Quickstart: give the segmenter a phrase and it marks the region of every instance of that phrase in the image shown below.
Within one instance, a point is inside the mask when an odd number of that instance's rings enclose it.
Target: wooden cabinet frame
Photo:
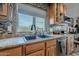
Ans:
[[[59,24],[63,22],[64,22],[64,18],[63,18],[65,13],[64,9],[65,7],[63,3],[51,3],[49,6],[48,13],[50,24],[52,23],[53,24]]]
[[[0,11],[0,16],[7,16],[8,12],[8,4],[6,3],[2,3],[2,11]]]
[[[26,45],[17,46],[12,48],[8,48],[0,50],[0,56],[57,56],[56,50],[57,52],[56,47],[57,49],[56,44],[56,40],[48,40],[46,41],[40,42],[28,44],[27,45],[25,44]]]
[[[22,46],[16,46],[18,47],[9,48],[1,50],[0,51],[0,56],[22,56]]]

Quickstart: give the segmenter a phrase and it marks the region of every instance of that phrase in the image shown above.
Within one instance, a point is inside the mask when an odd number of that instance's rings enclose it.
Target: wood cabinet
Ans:
[[[53,40],[43,41],[45,42],[40,42],[32,44],[26,45],[26,46],[25,50],[26,48],[25,52],[26,50],[25,55],[30,56],[56,56],[57,55],[56,50],[57,49],[56,44],[56,40],[52,39]]]
[[[74,50],[74,34],[68,34],[67,43],[67,53],[68,55],[72,53]]]
[[[16,47],[14,48],[2,50],[0,50],[0,56],[21,56],[22,54],[22,47]]]
[[[64,7],[65,7],[63,3],[53,3],[49,5],[48,13],[49,17],[50,24],[58,24],[64,22]]]
[[[56,44],[56,40],[49,40],[51,41],[47,41],[46,44],[46,56],[56,56],[57,54],[56,50],[57,50]]]
[[[64,14],[65,10],[64,11],[65,5],[63,3],[59,3],[59,12],[63,14]]]
[[[56,40],[53,39],[53,40],[46,41],[46,48],[51,47],[56,45]]]
[[[53,3],[49,5],[48,12],[48,17],[50,24],[54,24],[56,21],[56,5],[57,4]]]
[[[46,56],[56,56],[56,46],[51,46],[53,47],[47,48],[46,52]]]
[[[38,54],[38,51],[46,49],[45,48],[45,43],[43,42],[39,42],[37,43],[26,45],[26,55],[27,55],[30,54],[28,55]],[[41,56],[42,55],[40,51],[39,55]],[[42,53],[43,53],[43,52],[42,51]]]
[[[56,14],[56,23],[58,24],[64,22],[64,4],[62,3],[57,3]]]
[[[4,18],[8,15],[9,5],[6,3],[0,3],[0,16],[1,20],[4,16]]]
[[[41,50],[36,52],[26,55],[29,56],[45,56],[45,50]]]
[[[56,48],[57,50],[56,44],[56,40],[53,39],[51,40],[41,42],[33,43],[21,46],[13,47],[14,48],[9,48],[1,50],[0,51],[0,56],[56,56],[57,55],[56,52],[57,51]]]

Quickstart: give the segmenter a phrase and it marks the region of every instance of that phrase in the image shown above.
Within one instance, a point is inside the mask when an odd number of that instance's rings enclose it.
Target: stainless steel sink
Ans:
[[[38,35],[38,37],[43,38],[48,38],[52,36],[44,35]]]
[[[25,39],[28,40],[32,40],[36,39],[36,36],[34,35],[30,35],[32,36],[25,36]]]

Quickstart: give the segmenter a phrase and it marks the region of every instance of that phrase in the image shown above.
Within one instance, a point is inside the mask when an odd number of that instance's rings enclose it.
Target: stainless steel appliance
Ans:
[[[61,38],[57,40],[60,52],[61,55],[67,55],[67,39],[66,39],[68,32],[68,24],[64,23],[60,24],[55,24],[51,25],[52,32],[59,32],[59,33],[63,32],[62,36],[63,34],[64,36],[64,38]],[[62,35],[60,34],[59,34],[57,35]]]

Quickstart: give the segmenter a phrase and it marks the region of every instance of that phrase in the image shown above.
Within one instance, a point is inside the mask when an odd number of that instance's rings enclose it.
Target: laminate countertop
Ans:
[[[39,38],[31,40],[26,40],[25,37],[18,37],[14,38],[16,37],[12,38],[4,39],[0,39],[0,50],[3,49],[10,48],[23,45],[28,44],[39,42],[47,40],[57,39],[62,38],[64,38],[64,35],[54,35],[48,38]]]

